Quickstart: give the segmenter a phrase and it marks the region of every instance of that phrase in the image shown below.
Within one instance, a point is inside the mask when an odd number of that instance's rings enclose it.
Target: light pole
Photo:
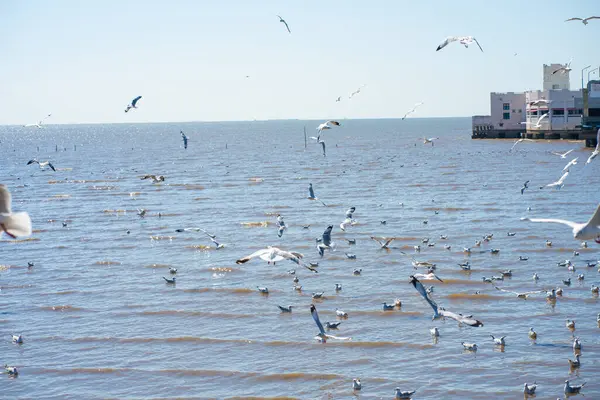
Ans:
[[[590,65],[586,67],[581,70],[581,86],[583,90],[584,87],[584,71],[592,67],[590,66],[592,65]]]
[[[587,79],[588,83],[590,79],[590,74],[600,69],[600,67],[596,68],[592,70],[591,69],[588,73],[588,77]]]

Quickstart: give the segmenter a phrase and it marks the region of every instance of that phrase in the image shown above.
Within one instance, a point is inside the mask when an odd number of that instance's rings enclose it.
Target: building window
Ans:
[[[553,84],[552,87],[553,90],[558,90],[560,87],[561,86],[557,84]]]
[[[509,120],[510,118],[510,114],[509,112],[505,112],[504,114],[503,112],[503,119],[505,120]]]
[[[564,116],[564,109],[553,109],[552,112],[554,116]]]
[[[532,110],[530,113],[531,116],[536,116],[538,115],[538,111],[536,110]]]
[[[600,108],[589,108],[589,117],[600,117]]]
[[[510,110],[510,103],[503,103],[503,110]]]
[[[521,113],[522,113],[522,109],[519,109],[518,112]]]
[[[512,113],[515,113],[517,111],[514,109],[512,109]]]
[[[540,112],[540,116],[542,116],[548,114],[549,110],[545,109],[547,110],[539,110]]]

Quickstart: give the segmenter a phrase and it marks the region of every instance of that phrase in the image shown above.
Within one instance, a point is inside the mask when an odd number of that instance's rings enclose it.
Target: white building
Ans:
[[[582,105],[582,94],[581,90],[574,91],[566,89],[561,90],[556,90],[530,91],[525,93],[526,97],[526,111],[527,131],[532,133],[546,131],[563,131],[579,129],[582,123],[583,106]],[[546,114],[550,115],[545,118],[537,125],[539,118]],[[545,100],[542,102],[535,102],[538,100]]]
[[[570,89],[570,79],[569,72],[562,70],[558,72],[560,69],[566,65],[560,64],[552,64],[548,65],[544,64],[543,67],[543,91],[552,90]]]
[[[526,105],[525,93],[515,93],[513,92],[501,93],[491,92],[490,97],[491,119],[494,129],[503,130],[523,130],[526,128],[520,123],[525,121],[525,103]]]

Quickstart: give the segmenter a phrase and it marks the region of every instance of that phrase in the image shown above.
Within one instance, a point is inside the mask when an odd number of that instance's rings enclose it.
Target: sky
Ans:
[[[489,93],[542,89],[542,64],[572,62],[571,89],[581,87],[581,69],[587,66],[600,67],[600,56],[594,47],[600,35],[600,20],[593,20],[586,26],[579,22],[564,22],[568,17],[600,15],[600,3],[596,0],[508,0],[498,1],[464,0],[459,3],[443,0],[318,0],[287,1],[209,0],[0,0],[0,124],[31,124],[51,112],[49,123],[100,123],[258,120],[271,119],[400,118],[417,102],[424,102],[413,117],[451,117],[489,114]],[[481,53],[476,45],[466,49],[455,42],[437,53],[435,49],[447,36],[475,36],[485,51]],[[125,106],[137,95],[143,95],[137,110],[124,114]],[[290,35],[276,15],[281,15],[290,25]],[[348,95],[363,85],[361,92],[350,100]]]

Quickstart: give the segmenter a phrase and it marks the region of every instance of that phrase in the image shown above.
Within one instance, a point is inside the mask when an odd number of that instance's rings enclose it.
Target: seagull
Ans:
[[[286,28],[290,34],[291,32],[291,31],[287,23],[281,16],[277,15],[277,16],[280,20],[279,22],[283,23],[286,27]]]
[[[538,105],[545,104],[547,105],[551,103],[552,101],[553,100],[539,99],[534,101],[529,102],[530,105]]]
[[[165,180],[165,177],[161,175],[153,175],[149,174],[147,175],[146,175],[139,179],[142,179],[140,180],[152,179],[153,183],[157,183],[162,182]]]
[[[16,367],[8,366],[6,363],[4,367],[6,373],[11,376],[16,376],[18,375],[18,371]]]
[[[337,97],[336,102],[340,102],[341,100],[341,96],[338,96],[338,99]]]
[[[434,140],[438,140],[440,138],[438,137],[434,137],[430,138],[422,138],[424,144],[431,143],[432,146],[434,146]]]
[[[415,277],[413,278],[424,280],[437,280],[441,282],[443,282],[444,281],[432,272],[429,273],[425,274],[418,273],[413,275]]]
[[[320,238],[320,243],[317,238],[317,249],[321,257],[323,257],[325,249],[326,250],[327,249],[331,250],[335,248],[335,243],[331,241],[331,232],[333,228],[333,225],[329,225],[324,232],[321,239]]]
[[[509,151],[510,153],[513,150],[516,145],[525,141],[535,142],[533,141],[535,140],[523,138],[521,139],[519,139],[516,141],[515,142]]]
[[[533,126],[536,128],[540,128],[542,127],[541,123],[544,119],[549,117],[549,114],[547,113],[538,118],[538,119],[535,125]]]
[[[527,261],[529,258],[525,256],[519,256],[519,261]]]
[[[569,364],[571,369],[575,369],[580,367],[581,365],[580,360],[580,356],[581,355],[577,354],[575,356],[575,361],[568,359]]]
[[[311,200],[317,200],[322,204],[325,206],[327,206],[324,202],[318,199],[315,195],[312,183],[309,183],[309,195],[308,199]]]
[[[348,259],[355,259],[357,258],[356,255],[357,254],[345,253],[345,254]]]
[[[596,16],[590,16],[592,17],[583,18],[575,17],[565,20],[565,22],[574,21],[583,21],[581,22],[585,25],[587,25],[589,20],[596,19],[600,19],[600,17]]]
[[[524,385],[524,394],[530,396],[535,395],[535,393],[537,386],[534,381],[534,384],[529,386],[528,385],[526,382]]]
[[[337,121],[330,120],[321,124],[316,128],[318,132],[318,133],[320,137],[321,132],[324,130],[332,129],[332,125],[335,126],[341,126],[341,124]]]
[[[361,89],[367,85],[364,84],[355,91],[350,94],[349,99],[350,99],[356,95],[360,93]]]
[[[522,220],[534,222],[557,223],[566,225],[572,228],[573,236],[576,240],[589,240],[593,239],[598,243],[600,243],[600,203],[593,215],[586,223],[577,223],[565,220],[557,219],[524,218],[520,219]]]
[[[37,159],[33,159],[29,161],[28,161],[27,165],[33,164],[34,163],[38,164],[40,169],[45,169],[43,168],[47,166],[49,167],[54,171],[56,171],[55,167],[48,161],[39,162]]]
[[[533,340],[536,340],[537,338],[537,334],[533,329],[532,327],[531,327],[528,333],[528,337]]]
[[[569,329],[575,329],[575,322],[576,321],[567,319],[565,323],[565,326]],[[575,344],[578,340],[576,339],[573,346],[575,349]]]
[[[278,237],[282,238],[283,233],[287,228],[282,216],[279,214],[277,214],[277,221],[278,233]]]
[[[18,344],[23,344],[23,339],[22,335],[12,335],[12,342]]]
[[[326,322],[325,325],[326,328],[329,329],[338,329],[338,328],[341,323],[342,322]]]
[[[570,394],[578,394],[586,383],[585,381],[582,385],[578,385],[572,386],[569,384],[569,380],[566,380],[565,382],[564,391],[565,395]]]
[[[177,273],[177,269],[172,267],[170,267],[169,270],[170,274],[175,274]]]
[[[321,144],[322,148],[322,152],[324,157],[326,157],[326,142],[323,140],[318,140],[318,144]]]
[[[358,391],[360,391],[362,389],[362,385],[359,378],[354,378],[353,381],[353,390]]]
[[[261,287],[257,286],[257,290],[262,294],[269,294],[269,289],[266,287]]]
[[[354,269],[353,271],[353,275],[357,276],[360,275],[361,275],[362,269]]]
[[[315,299],[319,299],[323,297],[324,293],[325,292],[319,292],[317,293],[313,292],[312,294],[312,298]]]
[[[589,157],[586,162],[586,165],[591,163],[594,158],[599,154],[600,154],[600,129],[598,129],[597,134],[597,143],[595,149]]]
[[[493,340],[495,345],[504,346],[505,346],[505,340],[504,340],[506,336],[503,336],[499,338],[495,338],[494,335],[489,335],[491,336]]]
[[[557,73],[558,72],[562,72],[563,74],[571,71],[572,70],[570,66],[572,61],[572,58],[568,63],[554,71],[553,70],[553,75]]]
[[[468,45],[474,42],[477,44],[481,51],[482,52],[484,51],[483,50],[479,43],[474,37],[470,36],[450,36],[446,38],[444,42],[439,45],[436,50],[437,51],[441,50],[449,44],[453,42],[457,41],[465,46],[465,48],[468,48]]]
[[[555,187],[559,189],[562,189],[560,188],[564,187],[564,182],[566,178],[567,178],[569,174],[569,170],[568,170],[556,181],[541,187],[539,188],[542,189],[545,187]]]
[[[431,336],[435,337],[439,337],[440,336],[439,331],[440,330],[436,327],[434,327],[430,329],[430,332]]]
[[[355,245],[356,243],[356,239],[345,239],[347,240],[349,245]]]
[[[140,218],[144,218],[146,214],[147,210],[142,208],[143,209],[138,209],[138,213],[137,214]]]
[[[185,132],[181,131],[179,132],[181,133],[184,146],[184,149],[187,149],[188,145],[188,137],[183,133]]]
[[[478,346],[474,343],[471,343],[461,342],[461,344],[464,348],[465,350],[472,351],[477,351]]]
[[[383,311],[387,311],[394,310],[395,309],[395,305],[388,305],[385,301],[383,304],[382,302],[383,308],[382,306],[383,310]]]
[[[581,347],[581,342],[579,338],[580,337],[576,337],[573,342],[572,348],[575,353],[578,349],[580,352],[582,345]],[[574,321],[573,322],[574,324]],[[574,328],[574,325],[573,326]]]
[[[4,233],[6,233],[9,237],[13,238],[30,236],[32,232],[31,220],[27,212],[21,212],[13,213],[11,207],[12,199],[11,194],[5,185],[0,184],[0,227]]]
[[[338,337],[326,334],[322,324],[319,318],[315,305],[311,304],[310,308],[312,317],[316,324],[319,330],[319,333],[316,338],[320,341],[324,343],[329,339],[346,340],[352,340],[348,337]]]
[[[560,156],[561,159],[566,159],[566,156],[572,152],[574,150],[572,149],[571,149],[564,153],[554,152],[552,152],[550,153],[558,156]]]
[[[562,170],[562,172],[566,171],[567,170],[572,166],[577,164],[578,158],[577,156],[576,158],[572,159]]]
[[[39,129],[41,129],[43,124],[45,120],[51,116],[52,115],[51,113],[49,114],[38,122],[39,123],[33,124],[27,124],[23,126],[25,127],[36,127]]]
[[[530,181],[528,179],[525,183],[524,181],[523,187],[521,189],[521,194],[523,195],[525,190],[529,188],[530,187],[528,185]],[[514,236],[515,235],[514,233],[511,235],[509,232],[508,236]]]
[[[342,289],[342,285],[338,283],[336,283],[335,286],[335,290],[337,291],[341,291]]]
[[[163,278],[166,282],[168,284],[175,284],[176,282],[176,277],[170,278],[163,277]]]
[[[389,247],[388,247],[391,242],[395,240],[395,237],[389,238],[380,238],[383,240],[380,240],[376,237],[375,236],[371,236],[370,238],[375,241],[379,244],[381,249],[389,249]]]
[[[176,232],[192,232],[190,231],[197,232],[202,232],[208,236],[209,238],[216,239],[216,235],[208,233],[207,231],[202,228],[196,227],[192,227],[188,228],[182,228],[176,229]]]
[[[599,294],[600,292],[600,287],[596,286],[592,284],[591,289],[591,293],[594,294]]]
[[[395,399],[411,399],[412,395],[417,392],[415,391],[417,390],[411,391],[401,391],[401,389],[399,388],[395,388]]]
[[[556,291],[557,290],[553,289],[549,292],[547,292],[546,297],[547,300],[555,301],[557,297]]]
[[[440,307],[430,298],[422,284],[415,276],[410,276],[410,282],[415,288],[419,292],[432,308],[434,311],[433,319],[441,317],[446,317],[454,319],[459,323],[463,323],[467,325],[475,327],[479,327],[484,326],[482,322],[476,319],[471,316],[465,316],[448,311]]]
[[[423,102],[419,102],[414,105],[414,107],[407,112],[405,114],[402,118],[402,120],[406,119],[409,115],[415,112],[417,108],[424,104]]]
[[[126,109],[125,110],[126,113],[130,111],[129,110],[133,108],[133,109],[137,109],[136,103],[143,97],[141,96],[136,96],[131,102],[131,104],[127,105]]]
[[[342,310],[340,310],[336,308],[336,316],[340,318],[348,318],[348,314]]]
[[[291,313],[292,311],[292,305],[290,305],[287,307],[285,307],[278,305],[278,307],[281,311],[283,313]]]
[[[303,264],[300,260],[304,256],[300,253],[296,252],[291,252],[285,251],[275,247],[269,246],[267,248],[259,250],[245,257],[236,260],[236,264],[243,264],[249,261],[254,258],[258,257],[265,261],[269,264],[273,263],[275,266],[275,263],[284,259],[287,259],[316,273],[317,271],[313,268],[307,265]]]
[[[500,291],[514,294],[518,297],[516,298],[527,299],[530,295],[534,294],[541,293],[545,292],[543,290],[526,292],[520,293],[507,290],[494,286],[495,289]]]

